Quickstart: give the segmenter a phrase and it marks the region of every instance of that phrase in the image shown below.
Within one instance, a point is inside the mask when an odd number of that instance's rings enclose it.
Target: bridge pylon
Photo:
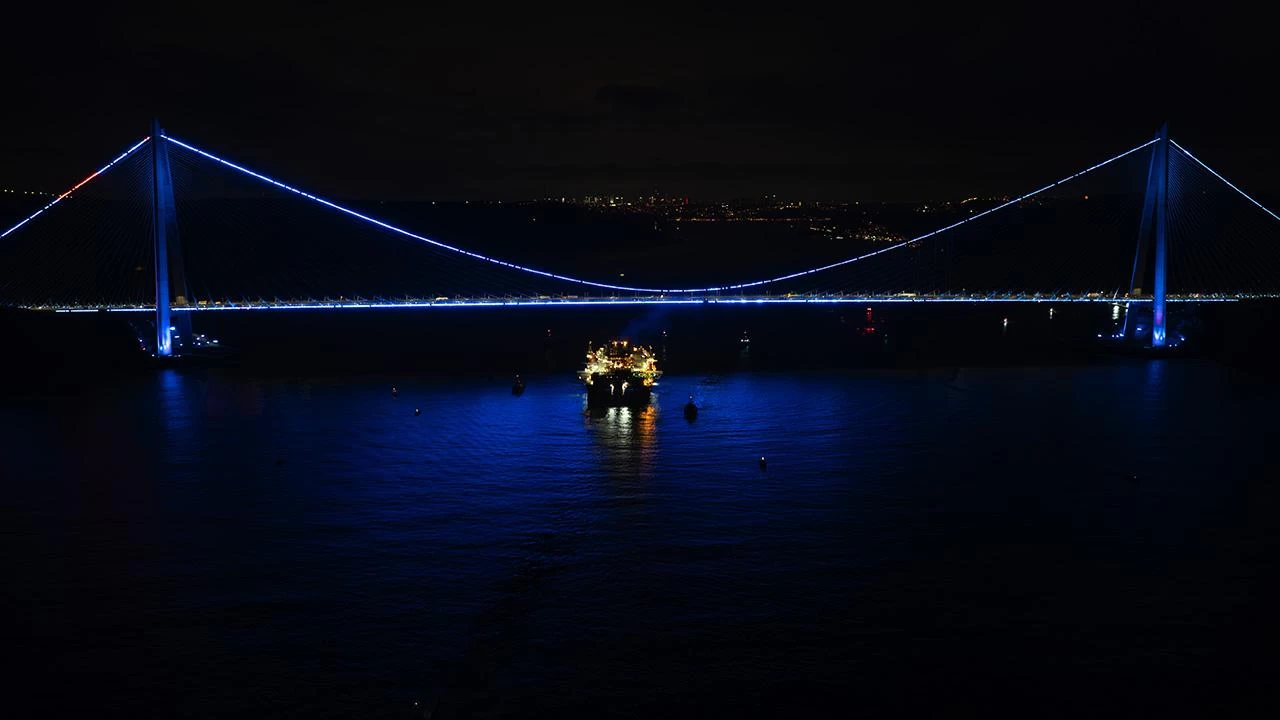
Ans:
[[[172,263],[180,265],[178,274],[181,279],[181,255],[178,246],[178,228],[167,144],[162,138],[162,130],[158,120],[153,120],[151,140],[153,158],[152,171],[152,193],[156,312],[156,338],[154,353],[157,357],[171,357],[174,351],[173,334],[175,328],[171,314],[173,299],[171,292]],[[179,296],[180,302],[185,302],[185,296]]]
[[[1151,346],[1157,348],[1167,346],[1167,321],[1166,308],[1167,290],[1168,180],[1169,153],[1168,124],[1164,123],[1159,130],[1152,151],[1130,289],[1130,297],[1141,297],[1144,293],[1148,271],[1151,275]],[[1127,312],[1125,322],[1125,336],[1132,339],[1137,331]]]

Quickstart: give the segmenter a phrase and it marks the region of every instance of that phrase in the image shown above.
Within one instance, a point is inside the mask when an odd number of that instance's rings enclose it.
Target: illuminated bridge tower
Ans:
[[[1157,348],[1166,346],[1167,243],[1168,177],[1168,133],[1167,123],[1160,128],[1153,147],[1130,289],[1130,297],[1142,296],[1148,271],[1152,277],[1151,287],[1152,307],[1151,346]],[[1133,330],[1126,315],[1126,335],[1132,337]]]
[[[171,357],[174,353],[174,337],[175,325],[171,312],[175,299],[170,292],[173,287],[183,288],[176,300],[178,305],[186,305],[185,278],[178,235],[178,229],[167,142],[162,139],[162,130],[157,119],[153,124],[151,140],[153,155],[153,177],[152,198],[156,299],[156,339],[154,352],[157,357]],[[184,327],[190,322],[184,313]]]

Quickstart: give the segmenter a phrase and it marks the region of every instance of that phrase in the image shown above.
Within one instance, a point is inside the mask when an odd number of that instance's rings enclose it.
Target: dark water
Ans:
[[[510,395],[508,380],[378,377],[257,380],[193,371],[146,375],[78,396],[15,398],[0,406],[6,496],[0,512],[11,690],[6,703],[24,716],[415,717],[415,702],[443,717],[548,716],[622,717],[988,714],[1148,716],[1274,710],[1279,489],[1266,468],[1274,459],[1277,388],[1212,363],[1157,361],[1068,368],[696,375],[666,377],[651,408],[586,417],[572,376],[534,376],[522,398]],[[690,393],[703,408],[692,425],[679,412]]]

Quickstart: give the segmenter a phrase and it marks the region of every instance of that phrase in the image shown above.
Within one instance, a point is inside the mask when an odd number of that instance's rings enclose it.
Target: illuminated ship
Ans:
[[[635,405],[647,403],[652,389],[662,374],[656,367],[656,361],[650,347],[630,344],[627,340],[614,340],[598,348],[588,346],[586,367],[578,373],[587,387],[588,403],[596,405]]]

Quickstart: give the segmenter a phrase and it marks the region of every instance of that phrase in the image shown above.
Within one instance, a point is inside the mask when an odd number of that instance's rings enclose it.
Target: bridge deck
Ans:
[[[273,310],[415,309],[474,307],[554,307],[666,305],[798,305],[821,304],[947,303],[956,304],[985,303],[1098,303],[1112,304],[1151,303],[1151,297],[1131,297],[1090,293],[1086,294],[1038,295],[1016,294],[969,295],[917,294],[870,295],[708,296],[642,296],[586,297],[568,296],[451,298],[393,300],[387,299],[314,299],[291,301],[219,301],[172,307],[173,312],[199,312]],[[154,305],[102,305],[98,306],[24,306],[28,310],[64,313],[87,312],[155,312]],[[1169,295],[1167,302],[1188,303],[1232,302],[1280,298],[1277,294]]]

